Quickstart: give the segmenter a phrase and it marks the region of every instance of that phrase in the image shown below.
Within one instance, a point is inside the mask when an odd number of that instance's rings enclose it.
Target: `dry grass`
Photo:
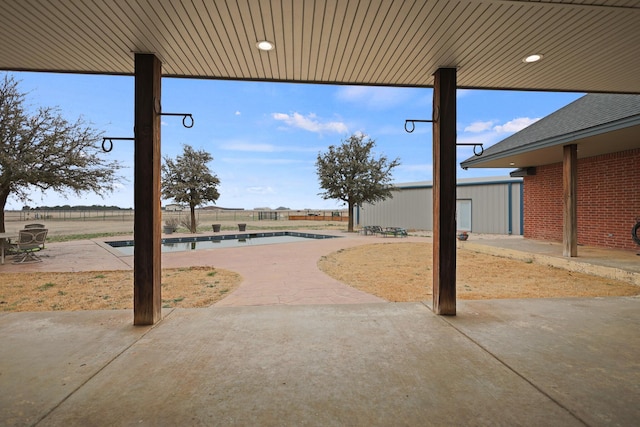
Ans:
[[[552,267],[458,249],[457,266],[457,296],[461,299],[540,298],[567,297],[626,296],[640,294],[640,287],[622,282],[581,273],[572,272]],[[432,260],[432,245],[428,243],[384,243],[360,246],[338,251],[322,258],[318,264],[320,269],[335,279],[363,291],[394,302],[427,300],[431,298],[432,278],[431,264]]]
[[[610,279],[514,260],[459,249],[457,261],[457,296],[461,299],[535,298],[568,297],[623,296],[640,294],[640,287]],[[427,300],[431,298],[432,278],[431,263],[433,246],[429,243],[381,243],[360,246],[341,250],[321,258],[318,263],[319,268],[330,276],[346,284],[393,302]],[[133,273],[129,271],[96,271],[72,273],[0,273],[0,311],[100,310],[109,309],[131,309],[133,304]],[[234,291],[241,281],[241,276],[235,272],[207,267],[187,267],[175,269],[164,269],[162,273],[162,289],[163,307],[208,307]]]
[[[93,272],[63,273],[4,273],[0,275],[0,311],[27,311],[133,309],[133,271],[95,271]],[[241,283],[241,276],[234,272],[206,267],[189,267],[174,269],[163,269],[162,274],[162,307],[207,307],[218,301],[234,290]]]

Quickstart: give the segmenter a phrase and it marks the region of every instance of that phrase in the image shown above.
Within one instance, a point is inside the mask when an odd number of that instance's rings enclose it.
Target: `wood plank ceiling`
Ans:
[[[514,0],[425,0],[406,1],[372,0],[107,0],[2,0],[0,4],[0,69],[86,73],[133,74],[133,52],[155,53],[163,61],[163,75],[183,77],[379,85],[432,86],[432,73],[439,67],[457,67],[459,87],[480,88],[640,93],[640,0],[556,0],[536,1]],[[258,50],[255,43],[260,40],[273,41],[275,49],[267,52]],[[527,64],[521,60],[532,53],[541,53],[545,57],[537,63]]]

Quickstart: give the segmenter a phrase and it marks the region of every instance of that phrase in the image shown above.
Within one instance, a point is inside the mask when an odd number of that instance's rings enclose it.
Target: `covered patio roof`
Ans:
[[[636,0],[476,0],[386,1],[287,0],[275,1],[227,0],[133,0],[108,2],[24,0],[4,0],[0,5],[0,70],[11,70],[134,75],[133,53],[152,53],[162,61],[162,76],[201,78],[376,85],[432,86],[434,72],[439,68],[457,68],[457,87],[559,91],[640,93],[640,56],[636,53],[640,42],[640,2]],[[276,46],[270,51],[261,51],[255,45],[266,39]],[[538,63],[525,63],[522,59],[534,53],[544,56]]]

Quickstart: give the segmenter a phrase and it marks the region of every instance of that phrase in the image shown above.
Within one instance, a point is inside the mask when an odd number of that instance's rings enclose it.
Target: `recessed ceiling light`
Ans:
[[[510,166],[514,166],[516,164],[514,162],[510,162]]]
[[[543,58],[543,55],[541,54],[533,54],[524,58],[522,61],[526,63],[531,63],[539,61]]]
[[[274,44],[271,42],[264,40],[256,43],[256,45],[260,50],[267,51],[274,49]]]

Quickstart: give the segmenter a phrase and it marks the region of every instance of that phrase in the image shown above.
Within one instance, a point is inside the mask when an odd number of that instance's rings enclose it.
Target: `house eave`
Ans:
[[[562,146],[569,144],[577,144],[579,148],[579,158],[622,151],[636,148],[640,148],[640,115],[635,115],[613,122],[561,135],[491,154],[485,154],[479,157],[475,156],[460,163],[462,169],[473,168],[521,168],[554,163],[562,161]]]

